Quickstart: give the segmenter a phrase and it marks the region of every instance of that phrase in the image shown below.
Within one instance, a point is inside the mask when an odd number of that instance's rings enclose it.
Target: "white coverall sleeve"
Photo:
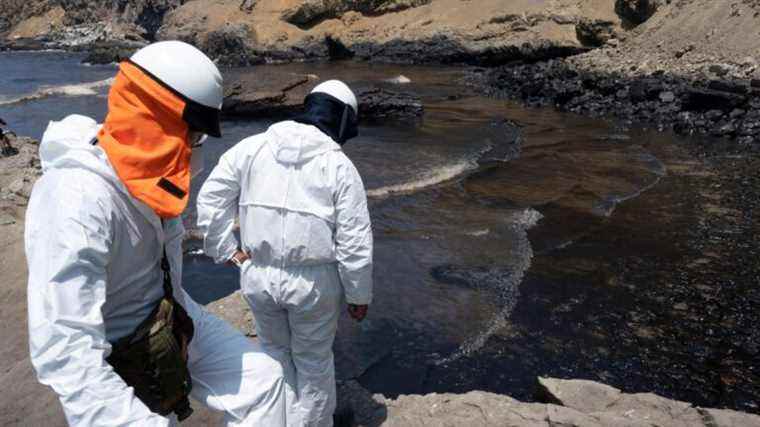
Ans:
[[[29,271],[28,296],[30,353],[32,362],[40,382],[51,387],[59,395],[68,423],[73,426],[111,426],[118,425],[167,426],[170,420],[151,412],[134,394],[132,390],[104,359],[110,354],[111,346],[106,339],[104,321],[101,310],[106,298],[106,284],[112,233],[111,226],[100,204],[82,197],[89,192],[77,185],[57,185],[53,196],[44,193],[37,204],[30,205],[25,240]]]
[[[360,176],[352,162],[342,155],[344,162],[339,167],[337,177],[337,190],[335,196],[336,219],[335,248],[340,279],[343,287],[347,303],[359,305],[366,305],[371,303],[373,282],[372,273],[373,237],[365,190]]]
[[[239,247],[239,243],[233,231],[238,208],[238,203],[240,192],[239,176],[235,162],[236,148],[235,146],[222,156],[218,163],[202,186],[197,198],[197,225],[204,237],[204,250],[207,256],[213,258],[216,263],[223,263],[229,261]]]

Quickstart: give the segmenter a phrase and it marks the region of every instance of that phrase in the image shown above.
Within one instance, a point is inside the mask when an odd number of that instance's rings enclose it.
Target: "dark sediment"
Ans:
[[[481,69],[472,73],[468,80],[488,95],[521,100],[529,106],[553,106],[561,110],[599,117],[608,116],[632,122],[648,124],[660,130],[671,129],[680,134],[704,134],[732,138],[745,145],[756,144],[760,138],[760,89],[753,87],[751,79],[722,79],[716,76],[702,79],[686,79],[661,72],[646,75],[624,76],[619,74],[587,71],[562,60],[553,60],[532,64],[511,65],[493,69]]]

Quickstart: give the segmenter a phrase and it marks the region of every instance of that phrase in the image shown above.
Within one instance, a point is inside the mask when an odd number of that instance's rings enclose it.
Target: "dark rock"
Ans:
[[[315,84],[317,80],[311,81],[307,75],[282,73],[275,70],[262,70],[253,73],[249,73],[229,79],[225,86],[225,98],[222,109],[225,116],[239,116],[251,118],[268,117],[280,117],[297,113],[301,110],[304,98]]]
[[[296,6],[283,12],[280,19],[303,28],[310,28],[322,21],[328,19],[336,18],[349,11],[356,11],[368,15],[380,15],[386,13],[398,11],[419,6],[430,3],[431,0],[357,0],[343,1],[321,0],[307,0],[300,3]]]
[[[722,77],[726,75],[730,72],[730,68],[727,65],[723,64],[714,64],[709,67],[708,70],[712,73],[720,77]]]
[[[520,88],[520,90],[522,97],[527,98],[537,96],[541,94],[544,90],[544,85],[539,82],[531,83],[527,84]]]
[[[406,93],[399,93],[377,88],[356,90],[359,103],[359,118],[365,120],[374,120],[391,118],[394,119],[411,119],[421,117],[424,111],[422,103],[418,96]]]
[[[680,59],[681,58],[688,53],[694,50],[695,46],[691,44],[679,50],[675,53],[675,57]]]
[[[22,38],[11,40],[7,40],[0,38],[0,51],[37,51],[46,49],[46,41],[41,39],[26,38]]]
[[[584,19],[576,24],[576,36],[583,46],[600,47],[613,38],[615,31],[614,23],[607,21],[603,21]]]
[[[239,9],[244,12],[249,13],[253,10],[258,2],[258,0],[242,0]]]
[[[558,58],[563,58],[587,52],[590,48],[558,43],[548,40],[540,40],[518,45],[483,45],[471,46],[458,39],[445,34],[437,34],[429,38],[412,41],[400,39],[395,39],[389,42],[381,44],[370,42],[360,42],[347,46],[359,59],[386,62],[416,64],[420,63],[461,64],[492,67],[521,61],[531,63]]]
[[[749,91],[749,87],[745,84],[737,82],[733,82],[720,80],[712,80],[707,85],[709,89],[720,91],[728,92],[738,94],[747,94]]]
[[[735,109],[730,113],[730,117],[735,119],[736,118],[743,116],[746,113],[745,110],[739,109]]]
[[[662,92],[659,97],[661,101],[667,103],[671,103],[675,101],[676,97],[674,93],[669,91],[665,92]]]
[[[760,79],[752,79],[750,83],[752,88],[760,88]]]
[[[720,110],[710,110],[705,113],[705,116],[708,120],[715,121],[723,117],[724,116],[724,112]]]
[[[328,36],[326,39],[326,43],[327,45],[329,58],[332,60],[338,60],[349,59],[354,57],[354,52],[349,49],[338,39]]]
[[[208,33],[201,46],[202,50],[209,53],[212,59],[224,65],[231,66],[248,66],[253,65],[262,64],[266,61],[257,55],[252,47],[255,42],[255,36],[252,34],[249,26],[241,24],[228,25],[218,30]]]
[[[712,133],[716,135],[723,136],[731,136],[735,134],[737,130],[736,126],[734,122],[724,122],[719,124],[719,125]]]
[[[97,45],[90,49],[90,51],[82,61],[82,63],[91,64],[105,64],[118,63],[125,59],[129,58],[137,50],[133,47],[122,46],[115,44],[109,45]]]
[[[687,111],[707,111],[716,108],[727,112],[741,106],[746,102],[746,98],[740,95],[706,89],[691,88],[686,92],[682,102],[683,109]]]
[[[631,100],[634,102],[641,102],[654,100],[658,99],[664,88],[661,82],[655,79],[641,79],[631,82],[629,91]]]
[[[646,21],[655,13],[662,2],[662,0],[615,0],[615,11],[628,26],[636,26]]]
[[[387,419],[387,412],[386,408],[379,399],[376,400],[369,391],[362,387],[360,383],[355,380],[347,380],[345,381],[338,381],[336,385],[337,399],[338,399],[335,412],[334,423],[335,427],[346,426],[379,426]]]

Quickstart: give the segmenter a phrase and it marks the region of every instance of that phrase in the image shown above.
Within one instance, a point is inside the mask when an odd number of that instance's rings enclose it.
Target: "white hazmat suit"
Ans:
[[[242,266],[241,287],[256,317],[257,331],[264,350],[281,360],[289,373],[291,363],[295,368],[299,403],[293,410],[294,417],[300,417],[299,425],[330,426],[336,403],[334,367],[332,349],[342,297],[350,304],[368,305],[372,298],[372,234],[364,187],[358,172],[337,143],[314,126],[290,121],[273,124],[265,133],[245,139],[225,153],[201,189],[198,199],[198,225],[205,235],[205,252],[219,263],[228,261],[240,246],[233,232],[235,217],[239,215],[242,247],[251,257]]]
[[[104,151],[92,143],[100,127],[92,119],[75,115],[58,122],[51,122],[42,139],[40,153],[44,174],[35,185],[27,211],[25,241],[29,270],[28,297],[31,359],[41,383],[48,385],[59,395],[68,423],[74,426],[167,426],[172,420],[151,412],[106,362],[113,342],[131,333],[149,314],[163,294],[160,262],[164,243],[171,268],[174,296],[193,319],[195,331],[189,350],[189,368],[193,381],[192,396],[213,409],[225,411],[228,425],[285,426],[286,409],[284,377],[280,363],[261,351],[260,347],[220,319],[206,312],[184,292],[181,286],[183,225],[178,217],[163,222],[149,207],[131,196],[114,172]]]

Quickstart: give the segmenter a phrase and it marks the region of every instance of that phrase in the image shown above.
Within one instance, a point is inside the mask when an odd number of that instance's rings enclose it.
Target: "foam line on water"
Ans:
[[[375,189],[371,189],[367,191],[367,196],[375,198],[398,194],[406,194],[411,193],[449,181],[471,170],[477,169],[477,165],[474,161],[464,160],[456,163],[443,166],[432,170],[413,180],[404,183],[386,186]]]
[[[391,185],[369,190],[367,192],[367,197],[379,198],[394,195],[400,195],[412,193],[450,181],[469,172],[477,170],[480,166],[478,162],[488,153],[494,149],[494,145],[489,142],[480,149],[469,157],[455,162],[435,168],[405,183]]]
[[[509,319],[519,299],[520,293],[519,287],[532,263],[533,251],[526,231],[535,225],[542,217],[540,213],[530,208],[511,219],[515,220],[509,227],[515,232],[518,257],[513,264],[509,266],[512,274],[499,276],[499,299],[503,304],[498,313],[488,322],[486,327],[475,336],[461,344],[457,350],[445,357],[434,361],[434,365],[444,365],[470,355],[481,349],[493,334],[509,325]]]
[[[22,103],[46,98],[56,96],[90,96],[97,95],[97,89],[110,86],[114,80],[112,77],[104,80],[79,84],[47,87],[42,87],[33,93],[16,98],[5,100],[0,100],[0,105],[8,105]]]

